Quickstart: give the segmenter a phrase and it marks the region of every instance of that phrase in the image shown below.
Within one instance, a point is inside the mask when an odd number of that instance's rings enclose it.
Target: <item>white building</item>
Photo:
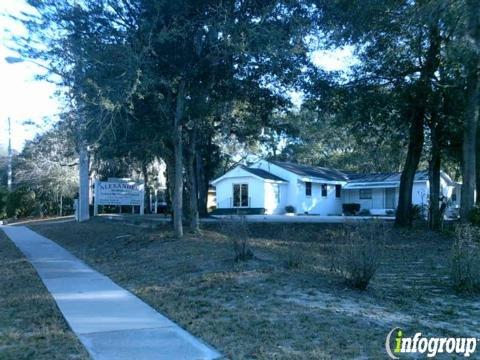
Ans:
[[[292,206],[296,214],[335,215],[342,215],[342,204],[355,203],[360,204],[361,209],[369,210],[373,214],[380,215],[396,209],[398,201],[400,173],[368,174],[351,174],[329,168],[308,166],[285,162],[261,160],[250,167],[241,165],[234,168],[212,182],[216,189],[217,209],[248,209],[252,212],[270,214],[285,214],[287,206]],[[429,194],[428,171],[418,171],[415,176],[412,198],[413,204],[422,205],[427,205]],[[459,200],[458,188],[448,175],[441,172],[441,192],[451,205],[456,205]]]

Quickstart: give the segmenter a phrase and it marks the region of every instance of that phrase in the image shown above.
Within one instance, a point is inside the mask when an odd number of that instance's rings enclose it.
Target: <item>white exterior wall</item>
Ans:
[[[285,213],[285,206],[288,206],[287,202],[288,188],[287,184],[283,183],[281,184],[264,181],[264,206],[266,214],[281,214]],[[275,191],[274,187],[278,187],[279,193],[279,199],[276,198]]]
[[[343,203],[357,203],[361,205],[361,209],[385,209],[385,188],[372,188],[372,199],[360,199],[360,189],[353,189],[351,190],[347,189],[343,191]],[[398,189],[396,192],[396,203],[398,203]]]
[[[359,189],[345,189],[343,186],[347,183],[323,181],[312,177],[312,196],[308,197],[305,194],[305,182],[311,179],[300,176],[281,167],[263,160],[256,163],[251,167],[262,169],[284,179],[288,183],[275,183],[269,180],[259,178],[239,167],[226,174],[224,178],[216,183],[217,208],[232,208],[233,194],[233,184],[240,184],[245,183],[249,185],[250,208],[266,208],[266,214],[285,214],[285,206],[292,205],[295,209],[296,213],[301,214],[306,213],[316,215],[333,215],[342,213],[342,203],[359,203],[362,209],[386,209],[385,188],[372,188],[372,199],[359,199]],[[429,195],[429,181],[418,181],[413,184],[412,197],[412,203],[418,205],[428,205]],[[445,180],[441,177],[441,193],[449,199],[451,196],[453,187],[448,185]],[[342,184],[342,194],[341,198],[335,198],[335,184]],[[321,183],[328,184],[327,197],[321,197]],[[280,199],[277,203],[274,191],[274,186],[278,186],[280,191]],[[395,189],[395,204],[398,204],[399,189],[397,185]]]
[[[429,199],[429,182],[425,181],[426,182],[415,182],[413,186],[412,193],[412,204],[415,205],[428,205]],[[397,197],[397,201],[398,203],[398,199]]]
[[[216,192],[217,208],[231,208],[233,199],[233,184],[248,184],[248,194],[251,208],[265,208],[264,199],[264,180],[258,178],[246,171],[240,168],[236,168],[229,172],[227,176],[216,183]]]
[[[277,210],[280,214],[285,212],[284,208],[288,205],[294,206],[296,213],[300,214],[307,213],[317,215],[329,215],[342,213],[342,198],[335,198],[335,185],[325,181],[328,186],[327,197],[321,197],[321,183],[316,180],[312,184],[312,197],[306,197],[305,192],[305,183],[300,176],[274,164],[262,160],[252,165],[252,167],[259,168],[269,172],[289,182],[284,184],[286,195],[282,201],[283,208]]]
[[[271,173],[289,182],[283,185],[283,189],[282,198],[283,209],[278,209],[279,213],[284,213],[285,211],[284,207],[289,205],[294,206],[296,211],[298,211],[298,187],[296,186],[299,177],[297,175],[278,166],[267,162],[262,160],[252,165],[252,167],[262,169]]]
[[[312,196],[305,196],[305,182],[299,182],[299,190],[298,213],[304,213],[327,216],[328,215],[340,215],[342,212],[342,198],[336,198],[335,188],[335,184],[327,184],[327,196],[322,198],[321,189],[322,183],[312,183]]]
[[[359,189],[346,189],[343,193],[343,203],[358,203],[361,205],[361,209],[385,209],[386,207],[385,188],[372,188],[372,199],[360,199],[359,193]],[[417,205],[428,205],[429,189],[427,180],[422,182],[415,182],[412,191],[412,204]],[[398,204],[399,192],[399,187],[395,187],[395,204]],[[449,194],[449,188],[443,180],[445,195]]]

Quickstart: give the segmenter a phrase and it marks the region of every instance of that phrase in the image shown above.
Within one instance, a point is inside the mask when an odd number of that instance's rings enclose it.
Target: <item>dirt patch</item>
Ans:
[[[433,336],[470,336],[477,334],[480,309],[477,298],[459,297],[453,291],[448,280],[448,263],[451,240],[449,236],[420,230],[406,231],[389,230],[385,255],[380,268],[367,290],[362,292],[349,289],[339,276],[331,272],[330,259],[338,245],[334,235],[340,225],[310,224],[287,224],[290,238],[279,235],[285,233],[279,224],[250,224],[252,237],[249,243],[256,257],[248,262],[235,262],[231,242],[222,234],[219,226],[210,223],[199,236],[188,236],[180,241],[173,239],[170,229],[165,225],[152,230],[95,220],[86,223],[31,225],[33,229],[56,241],[171,318],[233,359],[312,359],[385,358],[384,338],[393,327],[400,326],[407,333],[417,331]],[[286,265],[293,251],[299,264],[292,269]]]

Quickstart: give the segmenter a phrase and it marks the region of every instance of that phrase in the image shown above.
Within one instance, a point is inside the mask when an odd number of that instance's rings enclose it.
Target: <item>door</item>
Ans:
[[[395,209],[396,207],[395,201],[396,189],[394,188],[386,188],[385,191],[385,208],[388,209]]]
[[[248,185],[249,184],[233,184],[233,207],[249,207]]]

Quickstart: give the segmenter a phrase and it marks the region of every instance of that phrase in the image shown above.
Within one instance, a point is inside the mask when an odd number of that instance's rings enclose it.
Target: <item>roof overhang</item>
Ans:
[[[239,165],[226,172],[225,174],[210,182],[212,186],[216,186],[220,181],[230,178],[241,177],[252,177],[261,180],[265,182],[277,184],[285,183],[289,182],[284,180],[279,180],[267,179],[250,172],[246,169],[240,165]],[[232,176],[231,173],[238,169],[239,169],[245,172],[245,174],[241,176],[235,175]]]
[[[395,188],[399,187],[400,183],[399,181],[391,181],[389,182],[366,182],[360,183],[362,182],[354,183],[356,182],[351,183],[347,183],[347,185],[343,188],[347,190],[362,189],[387,188]],[[414,181],[414,183],[424,183],[428,181],[426,180],[416,180],[418,181]]]
[[[310,177],[302,177],[298,179],[303,182],[319,183],[324,184],[329,184],[342,185],[347,184],[347,181],[332,180],[328,180],[320,178]]]

